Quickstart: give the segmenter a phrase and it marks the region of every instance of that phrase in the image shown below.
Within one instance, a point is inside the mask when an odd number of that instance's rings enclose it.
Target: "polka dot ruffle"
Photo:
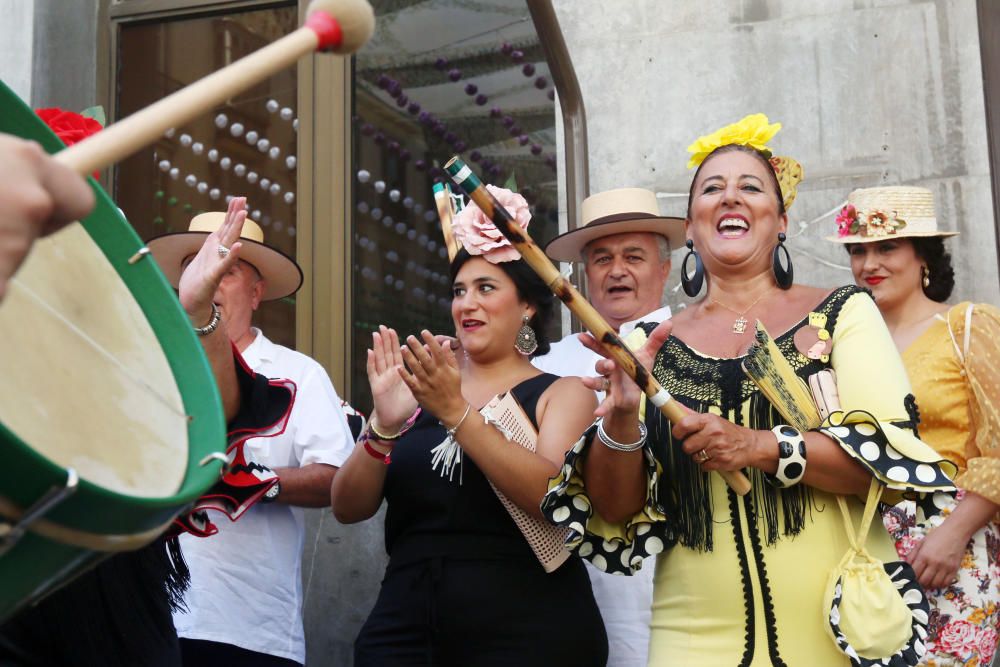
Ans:
[[[871,414],[861,411],[853,411],[849,413],[838,412],[830,416],[818,430],[837,441],[844,450],[889,488],[901,491],[951,491],[955,488],[950,478],[954,476],[956,469],[952,463],[943,459],[921,461],[906,456],[893,445],[888,433],[890,429],[883,427]],[[912,440],[908,445],[915,443],[922,448],[931,449],[905,431],[892,427],[892,431]]]
[[[665,518],[656,501],[662,469],[654,457],[648,443],[643,449],[646,468],[647,492],[645,507],[622,525],[605,523],[594,511],[583,484],[582,471],[584,453],[591,443],[597,428],[592,426],[567,453],[559,474],[550,481],[549,489],[541,504],[543,515],[551,522],[568,529],[567,547],[602,571],[619,575],[630,575],[642,568],[644,558],[656,555],[674,543],[667,536]]]

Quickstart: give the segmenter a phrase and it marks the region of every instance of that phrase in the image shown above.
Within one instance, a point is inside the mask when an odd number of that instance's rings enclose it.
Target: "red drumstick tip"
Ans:
[[[367,0],[313,0],[308,7],[305,25],[316,33],[319,41],[318,50],[335,52],[339,54],[350,54],[360,49],[373,34],[375,22],[374,12]]]
[[[304,25],[314,31],[318,38],[317,51],[331,51],[342,45],[343,35],[341,27],[338,21],[324,11],[316,11],[308,16]]]

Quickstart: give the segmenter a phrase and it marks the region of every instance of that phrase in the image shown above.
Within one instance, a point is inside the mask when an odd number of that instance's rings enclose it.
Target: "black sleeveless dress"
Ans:
[[[377,601],[355,644],[355,667],[431,666],[480,667],[494,666],[603,667],[607,660],[607,637],[584,565],[578,558],[571,558],[556,571],[547,575],[482,472],[467,455],[463,457],[460,484],[458,467],[450,481],[431,468],[431,450],[444,439],[446,432],[434,417],[424,411],[412,428],[395,446],[383,489],[388,505],[385,526],[386,546],[390,559]],[[536,408],[539,397],[558,377],[546,373],[524,381],[511,390],[537,429]]]

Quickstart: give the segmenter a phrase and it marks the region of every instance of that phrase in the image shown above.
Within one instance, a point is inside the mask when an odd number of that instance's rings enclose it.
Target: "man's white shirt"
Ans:
[[[225,643],[305,663],[305,643],[301,612],[302,602],[301,557],[304,534],[304,509],[279,502],[255,505],[235,523],[217,512],[211,517],[220,532],[208,538],[181,535],[182,550],[191,572],[191,586],[184,599],[189,611],[175,613],[174,620],[179,636]],[[300,467],[315,463],[341,467],[355,447],[338,396],[325,370],[313,359],[272,342],[254,328],[255,338],[242,354],[249,368],[266,377],[290,379],[297,385],[295,399],[285,432],[275,437],[249,439],[246,444],[246,457],[271,468]]]
[[[587,563],[594,594],[604,620],[609,642],[609,654],[608,667],[646,667],[647,663],[653,592],[654,560],[650,559],[643,563],[643,568],[632,576],[625,577],[610,575]],[[576,334],[571,334],[551,346],[549,354],[531,360],[535,366],[545,372],[561,376],[596,376],[595,363],[603,357],[583,346]],[[621,325],[619,335],[623,338],[632,332],[639,323],[659,323],[671,317],[670,307],[663,307],[645,316]],[[603,400],[603,392],[596,392],[599,400]]]

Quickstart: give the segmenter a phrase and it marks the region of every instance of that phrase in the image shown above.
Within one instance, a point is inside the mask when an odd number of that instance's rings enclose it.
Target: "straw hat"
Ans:
[[[838,228],[842,234],[826,237],[830,241],[840,243],[866,243],[905,237],[952,237],[959,233],[939,230],[936,218],[933,192],[927,188],[904,186],[888,186],[853,190],[848,197],[848,203],[837,217]]]
[[[582,202],[583,226],[556,237],[546,245],[545,251],[553,260],[569,262],[581,261],[581,251],[586,244],[595,239],[617,234],[647,232],[658,234],[668,239],[672,250],[684,245],[685,238],[684,219],[680,218],[660,216],[655,194],[649,190],[637,188],[620,188],[591,195]]]
[[[241,235],[240,259],[252,264],[258,271],[265,282],[264,300],[274,300],[290,295],[299,289],[303,280],[302,270],[293,259],[281,252],[265,245],[261,226],[248,218],[244,223]],[[226,214],[222,212],[206,212],[191,219],[188,232],[170,233],[151,239],[147,245],[165,275],[172,285],[177,289],[185,260],[197,253],[202,246],[207,235],[219,229],[225,219]]]

